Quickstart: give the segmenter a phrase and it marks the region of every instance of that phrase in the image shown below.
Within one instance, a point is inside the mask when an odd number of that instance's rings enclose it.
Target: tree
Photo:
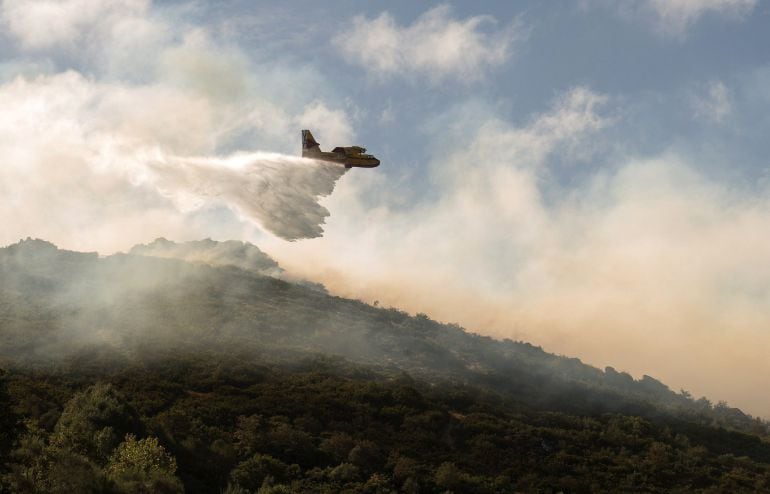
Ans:
[[[350,463],[341,463],[329,472],[329,478],[335,481],[344,483],[347,482],[351,482],[359,479],[360,475],[359,469],[354,465]]]
[[[342,432],[335,432],[329,437],[323,440],[319,446],[319,450],[327,454],[335,461],[341,461],[347,458],[348,455],[355,445],[353,438],[349,434]]]
[[[115,450],[110,459],[106,469],[108,475],[116,484],[120,492],[135,493],[178,493],[183,492],[182,484],[175,475],[177,467],[175,458],[166,451],[159,443],[158,439],[153,437],[137,440],[135,436],[128,434],[125,439]]]
[[[236,484],[228,483],[226,487],[221,493],[222,494],[249,494],[249,491]]]
[[[11,400],[6,389],[5,372],[0,368],[0,458],[6,458],[11,449],[15,437],[17,433],[18,420],[12,409]],[[0,464],[0,469],[3,467]]]
[[[55,428],[52,444],[57,447],[71,450],[103,465],[125,434],[139,431],[140,427],[136,412],[128,405],[123,397],[109,384],[95,384],[82,392],[76,393],[65,406]]]
[[[372,441],[365,440],[358,443],[350,452],[347,459],[353,464],[365,471],[375,471],[382,466],[384,458],[380,449],[377,444]]]
[[[288,462],[295,463],[305,466],[312,465],[315,461],[317,452],[311,436],[303,431],[297,430],[288,424],[282,423],[272,424],[265,437],[264,451],[268,452]]]
[[[243,416],[238,417],[237,425],[237,429],[234,434],[236,448],[239,453],[246,455],[254,454],[259,446],[263,441],[264,436],[263,431],[263,421],[261,415],[252,415],[247,417]]]
[[[393,469],[393,475],[396,480],[402,482],[411,477],[416,476],[419,472],[419,465],[417,461],[411,458],[403,456],[400,456],[395,462]]]
[[[10,492],[31,493],[41,492],[50,493],[92,493],[105,492],[109,484],[99,467],[85,457],[67,449],[58,448],[47,443],[42,431],[33,429],[20,437],[17,448],[12,453],[11,473],[7,475],[6,479]]]
[[[367,494],[390,494],[395,493],[389,480],[383,475],[379,473],[373,473],[363,486],[362,491]]]
[[[67,494],[76,492],[81,493],[98,493],[107,491],[107,483],[101,470],[92,462],[83,456],[68,450],[49,448],[45,464],[45,468],[41,491],[43,492]]]
[[[437,485],[451,490],[457,488],[461,482],[462,473],[453,462],[443,462],[436,470],[434,476],[434,480]]]
[[[230,478],[233,483],[252,491],[258,490],[263,484],[268,477],[278,481],[288,480],[290,478],[299,474],[299,468],[295,465],[287,465],[281,461],[269,455],[264,455],[258,453],[237,465],[230,473]]]

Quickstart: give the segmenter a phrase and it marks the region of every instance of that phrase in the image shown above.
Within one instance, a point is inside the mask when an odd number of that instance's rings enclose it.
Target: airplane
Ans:
[[[321,151],[319,143],[315,141],[314,137],[309,130],[302,130],[302,157],[343,164],[346,168],[357,167],[373,168],[379,166],[380,161],[372,155],[366,153],[366,149],[360,146],[340,147],[336,147],[330,152],[325,152]]]

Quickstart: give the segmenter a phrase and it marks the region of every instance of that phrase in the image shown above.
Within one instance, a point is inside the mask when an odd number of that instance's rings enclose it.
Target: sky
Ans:
[[[529,342],[588,363],[654,376],[669,385],[770,419],[770,395],[765,393],[770,351],[770,138],[770,3],[758,0],[627,0],[423,2],[297,1],[1,0],[0,15],[0,245],[30,236],[44,238],[64,248],[114,253],[162,236],[179,242],[204,238],[246,240],[257,244],[293,274],[326,284],[330,292],[459,324],[474,332]],[[298,157],[300,129],[310,128],[323,149],[359,143],[381,160],[381,167],[343,172],[311,167]]]

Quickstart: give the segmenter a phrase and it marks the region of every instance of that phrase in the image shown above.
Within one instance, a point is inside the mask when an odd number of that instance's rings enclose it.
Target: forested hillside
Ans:
[[[162,243],[164,258],[153,257],[152,247],[110,257],[63,251],[41,240],[27,240],[0,250],[0,368],[5,369],[0,405],[4,487],[14,492],[176,492],[183,489],[194,492],[386,492],[582,492],[635,490],[664,492],[714,488],[729,491],[765,490],[770,486],[770,454],[766,424],[726,405],[673,392],[650,376],[638,380],[608,367],[603,371],[524,343],[483,337],[429,319],[328,295],[317,287],[284,281],[277,265],[243,245],[220,246],[211,241],[183,246]],[[240,260],[227,261],[230,251]]]

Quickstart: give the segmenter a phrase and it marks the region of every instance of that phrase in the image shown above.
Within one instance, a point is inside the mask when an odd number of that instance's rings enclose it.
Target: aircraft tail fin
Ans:
[[[320,151],[320,146],[318,142],[314,138],[310,130],[302,130],[302,151],[304,156],[307,152]]]

